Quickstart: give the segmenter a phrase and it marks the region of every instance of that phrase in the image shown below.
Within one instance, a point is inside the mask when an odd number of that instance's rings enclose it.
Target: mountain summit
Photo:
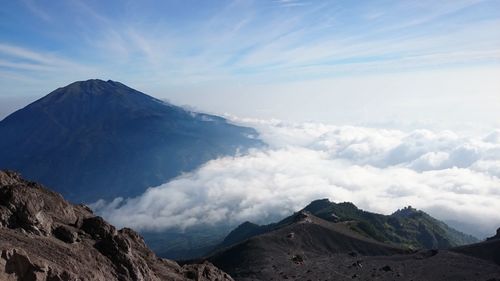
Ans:
[[[16,170],[22,173],[27,178],[38,181],[60,192],[71,201],[91,202],[100,199],[111,199],[119,196],[126,197],[139,195],[148,187],[159,185],[184,172],[191,171],[209,160],[226,155],[232,155],[239,151],[244,151],[250,147],[264,145],[257,137],[257,132],[253,129],[230,124],[223,118],[211,115],[192,112],[157,99],[135,90],[118,82],[92,79],[73,83],[65,87],[59,88],[42,98],[8,116],[0,122],[0,168]]]

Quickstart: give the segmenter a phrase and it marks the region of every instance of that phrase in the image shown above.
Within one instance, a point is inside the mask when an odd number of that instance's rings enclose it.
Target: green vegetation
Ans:
[[[448,226],[444,223],[434,218],[422,211],[409,207],[401,209],[390,215],[384,215],[363,211],[350,202],[338,203],[333,203],[326,199],[312,201],[304,210],[326,220],[339,220],[344,222],[353,221],[358,222],[351,226],[354,230],[367,236],[383,242],[398,244],[410,248],[448,248],[473,243],[479,241],[474,237],[460,232]]]

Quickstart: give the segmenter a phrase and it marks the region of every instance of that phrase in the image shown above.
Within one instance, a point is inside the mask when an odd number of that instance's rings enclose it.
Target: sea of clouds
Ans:
[[[254,127],[259,131],[261,138],[269,144],[267,148],[252,150],[248,154],[232,157],[225,157],[210,161],[194,172],[188,173],[160,186],[151,188],[137,198],[117,198],[111,202],[98,201],[91,207],[117,226],[126,226],[145,231],[160,231],[170,229],[187,229],[196,226],[236,225],[245,221],[266,223],[288,215],[302,208],[314,199],[327,198],[335,202],[350,201],[365,210],[387,214],[408,205],[421,209],[442,220],[451,221],[476,235],[483,237],[492,234],[500,224],[500,130],[483,136],[467,136],[449,131],[414,130],[409,132],[351,126],[335,126],[318,123],[288,123],[277,120],[240,119],[232,117],[233,122]]]

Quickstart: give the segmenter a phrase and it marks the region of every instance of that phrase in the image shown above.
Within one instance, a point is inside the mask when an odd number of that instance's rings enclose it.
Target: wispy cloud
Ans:
[[[308,1],[298,0],[274,0],[273,2],[277,4],[282,7],[297,7],[309,5],[312,4]]]
[[[28,49],[22,47],[6,44],[0,44],[0,53],[10,56],[43,64],[51,63],[52,61],[53,60],[47,58],[46,56]]]
[[[39,4],[32,0],[22,0],[22,2],[25,6],[31,12],[36,16],[40,18],[45,21],[49,22],[52,21],[52,18],[47,11],[44,10]]]
[[[499,25],[499,21],[473,22],[448,19],[449,15],[483,3],[479,0],[467,0],[448,2],[399,2],[383,8],[367,3],[361,5],[347,4],[341,6],[337,3],[330,2],[292,0],[277,0],[272,2],[283,7],[302,6],[300,10],[282,11],[268,8],[260,2],[246,1],[233,1],[189,22],[174,26],[167,21],[138,20],[136,11],[123,12],[123,17],[112,16],[82,1],[73,1],[71,12],[80,17],[93,19],[90,25],[78,25],[86,44],[95,55],[114,70],[128,66],[140,72],[156,73],[159,79],[167,75],[186,81],[192,81],[204,75],[211,76],[267,75],[271,72],[290,73],[315,68],[318,76],[332,73],[331,65],[342,65],[337,72],[343,72],[345,65],[351,65],[362,71],[366,65],[371,72],[371,63],[385,63],[390,56],[391,68],[385,67],[382,71],[398,71],[402,68],[409,69],[413,67],[436,67],[435,59],[441,54],[447,58],[440,61],[441,66],[456,63],[480,63],[489,58],[496,61],[496,55],[488,57],[498,44],[492,33]],[[475,56],[455,56],[453,61],[448,53],[467,53],[482,54]],[[310,74],[306,79],[314,79]],[[425,29],[431,32],[422,33]]]
[[[22,69],[32,71],[58,71],[70,69],[75,72],[83,71],[87,71],[91,68],[85,66],[78,62],[49,53],[39,52],[22,47],[13,45],[0,43],[0,66],[5,68],[18,69]]]
[[[0,43],[0,82],[3,86],[0,90],[0,95],[11,96],[21,95],[32,96],[37,96],[48,93],[56,87],[52,81],[57,81],[62,84],[97,76],[99,72],[92,66],[52,53],[38,51],[10,44]],[[19,108],[13,107],[11,111]],[[1,112],[4,114],[9,112]]]

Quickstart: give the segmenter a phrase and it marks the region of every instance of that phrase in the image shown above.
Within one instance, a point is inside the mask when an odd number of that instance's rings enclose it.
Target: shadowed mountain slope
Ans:
[[[168,280],[233,280],[229,276],[209,263],[187,265],[182,267],[173,261],[159,258],[146,247],[142,238],[132,230],[126,228],[118,230],[101,218],[96,216],[84,205],[73,205],[66,201],[58,194],[48,190],[36,183],[23,180],[17,173],[0,171],[0,280],[62,280],[115,280],[126,281],[149,280],[153,281]]]
[[[146,188],[159,185],[184,172],[192,170],[209,160],[226,155],[231,155],[255,146],[264,145],[258,138],[255,130],[230,124],[225,119],[211,115],[195,113],[159,100],[114,81],[89,80],[73,83],[55,91],[10,115],[0,122],[0,168],[19,171],[26,177],[52,187],[71,201],[82,202],[92,202],[98,199],[112,199],[119,196],[128,197],[140,195]]]
[[[500,267],[489,261],[446,250],[425,250],[415,251],[377,241],[352,228],[352,222],[333,220],[328,221],[317,217],[306,211],[301,211],[279,223],[272,229],[224,249],[210,256],[208,260],[227,272],[236,280],[385,280],[471,280],[495,281],[500,280]],[[256,226],[246,223],[246,233]]]

